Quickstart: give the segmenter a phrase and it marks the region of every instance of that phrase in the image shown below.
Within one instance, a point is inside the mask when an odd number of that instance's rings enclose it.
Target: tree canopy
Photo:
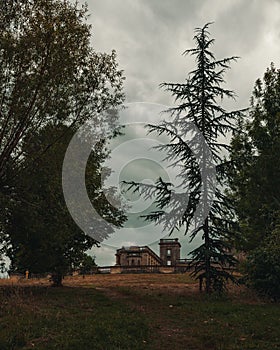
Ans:
[[[116,54],[113,50],[111,54],[95,52],[90,44],[91,28],[86,21],[88,15],[86,6],[79,7],[77,3],[71,1],[49,0],[20,0],[8,2],[1,2],[0,21],[1,25],[0,36],[0,182],[1,192],[7,183],[9,166],[19,166],[22,160],[22,144],[30,139],[34,133],[47,125],[54,125],[63,123],[77,125],[90,118],[94,118],[98,113],[108,108],[112,108],[120,104],[124,97],[122,90],[123,79],[122,71],[117,69]]]
[[[246,119],[239,120],[238,127],[232,141],[232,147],[231,158],[234,165],[231,170],[231,195],[234,204],[239,225],[239,233],[236,237],[235,244],[238,249],[247,252],[247,261],[245,265],[245,279],[249,286],[253,287],[260,295],[269,297],[275,300],[279,299],[280,291],[279,271],[280,266],[279,255],[280,250],[279,237],[280,204],[279,200],[280,194],[280,163],[279,159],[280,145],[280,70],[275,68],[274,63],[265,71],[264,78],[256,81],[251,100],[251,107]]]
[[[84,252],[98,242],[85,234],[75,225],[68,212],[64,202],[61,184],[61,172],[64,153],[69,141],[80,125],[86,122],[90,123],[92,131],[98,133],[100,127],[107,130],[107,137],[111,136],[117,124],[118,113],[100,113],[106,110],[118,108],[124,100],[123,85],[123,73],[118,67],[115,50],[110,53],[97,53],[91,45],[91,26],[87,23],[88,11],[86,5],[79,6],[78,2],[54,0],[19,0],[0,3],[0,167],[1,237],[12,263],[12,269],[21,271],[28,269],[34,272],[57,271],[61,274],[73,267],[78,266],[80,260],[84,258]],[[108,153],[101,141],[99,153],[96,148],[90,158],[87,182],[90,198],[109,221],[111,220],[120,225],[124,219],[122,213],[108,205],[100,190],[100,165]]]
[[[280,70],[277,70],[272,63],[263,76],[263,82],[260,78],[256,82],[252,96],[251,103],[251,107],[247,118],[240,120],[237,130],[232,141],[232,148],[231,157],[234,162],[235,166],[232,170],[232,176],[231,187],[240,226],[240,237],[237,241],[237,245],[241,250],[249,251],[259,246],[271,233],[279,223],[280,205],[280,164],[279,160],[280,144]]]
[[[74,132],[66,126],[48,126],[33,137],[28,143],[24,145],[25,161],[33,166],[26,165],[20,176],[16,176],[13,197],[8,206],[8,214],[6,220],[5,230],[8,234],[7,243],[7,254],[11,261],[11,271],[22,272],[28,270],[32,273],[54,272],[64,274],[78,268],[84,259],[84,253],[94,245],[99,244],[96,240],[82,232],[70,216],[64,200],[61,182],[62,165],[65,151]],[[100,215],[106,213],[106,219],[120,226],[125,219],[122,211],[118,210],[108,203],[102,191],[103,179],[101,179],[100,170],[101,164],[106,156],[106,152],[92,152],[88,164],[86,175],[86,182],[90,198],[95,208],[99,211]],[[34,148],[39,152],[45,148],[51,138],[62,133],[68,135],[54,144],[52,148],[38,159],[34,153]]]

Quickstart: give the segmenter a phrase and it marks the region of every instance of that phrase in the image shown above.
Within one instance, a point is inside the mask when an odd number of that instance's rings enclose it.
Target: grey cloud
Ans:
[[[239,97],[236,101],[226,102],[226,107],[230,109],[236,109],[248,106],[251,93],[255,80],[263,75],[266,68],[272,60],[279,67],[280,49],[279,45],[280,11],[280,2],[276,0],[234,0],[197,0],[88,0],[89,8],[92,15],[90,19],[93,25],[93,45],[97,51],[109,51],[116,49],[120,66],[123,70],[126,77],[125,88],[128,102],[147,101],[171,105],[174,99],[158,87],[161,82],[183,82],[194,63],[192,58],[182,56],[183,50],[193,47],[193,28],[200,27],[211,20],[215,22],[210,29],[211,34],[216,40],[213,49],[217,59],[234,55],[241,56],[240,60],[232,65],[232,69],[226,74],[227,87],[235,90]]]
[[[271,12],[279,11],[278,2],[273,0],[263,1],[226,1],[216,0],[210,1],[160,0],[144,0],[140,1],[118,0],[107,0],[101,1],[93,0],[88,3],[93,14],[92,18],[94,37],[94,45],[104,51],[108,51],[113,48],[117,49],[120,65],[124,68],[127,79],[126,84],[127,100],[132,101],[154,101],[168,104],[172,103],[172,98],[157,88],[162,81],[183,81],[192,65],[192,60],[181,56],[182,52],[193,45],[192,41],[194,28],[212,20],[216,21],[211,30],[216,41],[214,50],[218,56],[240,55],[244,61],[228,78],[233,81],[233,87],[238,86],[235,82],[236,76],[242,74],[246,68],[246,57],[249,53],[262,50],[262,43],[266,34],[271,28]],[[250,69],[248,78],[243,84],[251,92],[252,83],[262,72],[255,63],[255,70]],[[244,103],[248,101],[248,96],[245,97]],[[275,24],[274,30],[278,30]]]
[[[267,20],[269,21],[267,7],[269,7],[269,1],[237,1],[231,3],[231,5],[222,12],[217,19],[214,31],[219,37],[218,48],[221,48],[223,44],[226,49],[231,48],[231,52],[238,50],[238,55],[242,56],[255,49],[263,39],[266,30]],[[227,54],[224,51],[223,54]]]

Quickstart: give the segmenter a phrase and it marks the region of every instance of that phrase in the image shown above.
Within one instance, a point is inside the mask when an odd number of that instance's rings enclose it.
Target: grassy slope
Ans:
[[[280,349],[280,305],[260,302],[244,293],[232,294],[227,298],[206,297],[195,292],[190,280],[181,275],[164,276],[160,275],[124,275],[120,276],[99,276],[83,279],[78,279],[65,281],[66,287],[58,289],[41,286],[0,286],[1,305],[0,310],[0,350],[9,349],[126,349],[179,349],[198,350],[211,349],[215,350],[258,349],[265,350]]]
[[[208,349],[223,350],[233,350],[256,349],[265,350],[280,349],[280,332],[279,328],[280,320],[280,304],[253,303],[243,300],[237,300],[234,298],[220,298],[214,296],[208,297],[204,295],[189,295],[160,292],[151,292],[147,290],[138,291],[127,288],[119,287],[118,290],[123,295],[127,295],[126,303],[132,305],[138,305],[137,309],[141,310],[152,329],[152,340],[154,349],[168,349],[172,348],[177,349],[200,350]]]
[[[117,301],[112,302],[100,292],[86,288],[73,288],[65,287],[60,289],[41,287],[26,287],[1,290],[0,327],[0,350],[25,349],[71,349],[75,350],[82,349],[142,349],[143,340],[147,339],[148,335],[147,323],[143,321],[139,314],[134,313],[130,308]]]

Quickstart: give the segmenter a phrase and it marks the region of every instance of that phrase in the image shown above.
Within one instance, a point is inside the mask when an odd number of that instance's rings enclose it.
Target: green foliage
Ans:
[[[5,253],[11,258],[13,270],[22,271],[27,269],[31,272],[53,272],[61,279],[62,274],[78,266],[86,251],[97,241],[87,236],[76,227],[67,210],[64,200],[61,185],[61,173],[64,154],[68,143],[79,126],[90,119],[93,131],[97,128],[107,129],[110,138],[110,129],[114,129],[117,123],[117,113],[99,113],[109,109],[114,109],[123,102],[123,75],[117,64],[115,50],[108,54],[95,52],[91,45],[91,27],[87,23],[88,11],[85,5],[79,6],[78,2],[53,0],[0,1],[0,185],[1,223],[0,238],[5,247]],[[106,155],[105,146],[100,144],[100,151],[96,148],[88,163],[87,182],[89,197],[94,201],[99,213],[106,215],[106,219],[120,225],[124,219],[121,213],[108,204],[101,190],[100,165]]]
[[[248,258],[246,263],[246,267],[247,279],[248,285],[255,289],[261,296],[269,297],[275,300],[280,300],[280,230],[278,226],[267,240],[264,245],[261,246],[252,251]]]
[[[72,129],[63,125],[48,127],[34,135],[32,140],[23,146],[25,157],[24,170],[14,178],[13,195],[8,207],[9,211],[4,230],[9,234],[6,244],[7,254],[11,260],[11,271],[23,272],[28,269],[31,273],[38,273],[49,272],[54,273],[55,281],[61,281],[61,276],[66,273],[78,268],[85,257],[85,251],[98,244],[96,240],[82,232],[69,215],[64,199],[61,183],[62,164],[66,148],[73,134]],[[99,152],[92,152],[88,162],[86,177],[86,183],[89,189],[89,197],[100,214],[106,213],[106,218],[117,225],[121,225],[125,218],[122,212],[109,204],[101,190],[102,184],[100,170],[102,160],[106,157],[106,152],[102,152],[102,146],[99,145]],[[61,133],[65,136],[55,142],[48,152],[42,153],[51,140],[56,139]],[[34,150],[37,150],[41,157],[36,157]],[[107,233],[102,233],[105,239]]]
[[[9,169],[19,165],[22,155],[22,144],[28,142],[32,137],[33,133],[48,125],[71,124],[76,126],[90,118],[94,118],[97,123],[109,121],[105,119],[101,120],[96,117],[97,113],[116,106],[122,102],[124,97],[122,90],[123,80],[122,71],[118,70],[115,51],[110,54],[95,52],[90,45],[91,33],[91,28],[86,22],[88,15],[86,6],[79,7],[78,2],[54,0],[20,0],[16,1],[1,1],[0,16],[0,172],[0,191],[3,192],[3,187],[7,185],[9,177]],[[114,124],[114,118],[109,123]]]
[[[238,248],[246,251],[250,251],[261,246],[265,240],[275,228],[278,221],[280,209],[280,162],[279,158],[280,148],[280,70],[276,70],[273,64],[267,70],[264,75],[263,82],[259,78],[255,85],[251,102],[250,112],[247,118],[239,121],[238,127],[232,141],[232,149],[231,158],[235,165],[232,169],[231,185],[232,195],[238,217],[240,229],[240,235],[236,242]]]
[[[85,254],[80,264],[80,274],[89,274],[96,270],[97,265],[95,261],[95,257],[90,256],[86,254]]]
[[[276,299],[280,298],[280,240],[279,222],[280,212],[280,162],[279,158],[280,148],[280,71],[271,64],[264,74],[263,80],[257,79],[251,101],[251,108],[247,119],[239,121],[238,128],[232,142],[232,152],[231,157],[235,165],[232,169],[231,188],[240,227],[240,234],[236,240],[236,246],[241,250],[247,251],[249,255],[245,268],[249,285],[256,289],[258,293]]]

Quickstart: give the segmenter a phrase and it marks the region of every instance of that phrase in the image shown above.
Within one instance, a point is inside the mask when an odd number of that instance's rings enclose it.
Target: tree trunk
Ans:
[[[62,281],[63,277],[61,273],[55,272],[56,273],[52,273],[51,278],[53,288],[54,287],[61,287],[62,285]]]
[[[211,265],[210,258],[209,250],[210,246],[209,231],[208,218],[206,218],[204,226],[205,245],[206,250],[205,255],[205,269],[206,279],[205,290],[207,294],[209,294],[211,290],[211,280],[210,269]]]
[[[199,291],[202,292],[203,278],[201,277],[199,277]]]

